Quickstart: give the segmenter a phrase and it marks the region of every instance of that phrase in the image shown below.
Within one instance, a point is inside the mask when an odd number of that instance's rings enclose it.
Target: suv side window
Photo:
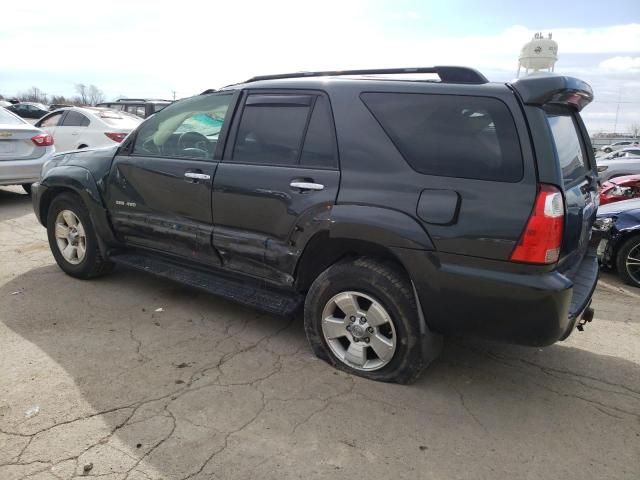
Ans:
[[[398,150],[413,169],[423,174],[495,181],[518,182],[523,176],[523,163],[519,140],[514,121],[506,105],[497,99],[486,97],[401,93],[362,93],[361,98]]]
[[[332,168],[337,168],[337,148],[330,106],[327,98],[323,96],[317,96],[309,124],[300,161],[301,165],[306,166]]]
[[[172,104],[148,119],[138,130],[133,148],[134,155],[197,159],[212,159],[216,149],[219,134],[223,126],[228,108],[233,98],[232,93],[222,94],[200,95]]]
[[[89,119],[84,115],[78,112],[74,111],[69,111],[63,121],[61,126],[79,126],[84,127],[89,125],[90,123]]]
[[[286,165],[297,165],[301,151],[303,138],[309,115],[313,97],[305,95],[250,94],[247,98],[239,125],[231,161],[255,164]]]

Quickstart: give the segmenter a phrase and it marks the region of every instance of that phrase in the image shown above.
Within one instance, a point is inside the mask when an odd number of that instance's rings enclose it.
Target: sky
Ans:
[[[310,2],[302,0],[218,1],[110,0],[106,2],[79,0],[11,2],[0,32],[0,93],[7,97],[35,86],[50,94],[73,95],[76,83],[94,84],[104,91],[108,99],[122,96],[163,98],[182,97],[241,81],[255,75],[310,70],[458,65],[476,67],[492,81],[507,82],[516,77],[520,49],[537,32],[552,33],[560,48],[555,72],[579,77],[593,85],[596,99],[582,114],[590,131],[627,131],[631,125],[640,123],[640,0],[537,1],[533,2],[486,0],[397,0],[393,1],[333,0]]]

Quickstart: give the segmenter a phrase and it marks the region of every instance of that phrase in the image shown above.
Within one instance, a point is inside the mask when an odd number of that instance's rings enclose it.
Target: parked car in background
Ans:
[[[601,206],[598,210],[597,217],[593,228],[595,237],[600,238],[597,250],[598,258],[603,266],[615,269],[620,277],[628,284],[640,288],[640,199],[632,199]]]
[[[611,143],[613,144],[606,145],[600,148],[601,152],[607,153],[627,147],[634,146],[639,144],[638,140],[625,140],[627,141],[622,141]]]
[[[64,151],[95,147],[109,146],[120,143],[128,134],[142,122],[140,118],[126,113],[103,108],[89,107],[72,107],[51,112],[36,123],[37,127],[42,129],[53,136],[58,151]]]
[[[26,102],[21,102],[7,107],[6,108],[19,116],[23,118],[30,118],[37,119],[47,114],[49,110],[47,106],[40,103]]]
[[[616,151],[614,151],[606,155],[597,158],[598,162],[606,160],[612,160],[620,158],[628,157],[633,156],[640,156],[640,146],[634,146],[630,147],[626,147]]]
[[[22,185],[27,193],[31,193],[31,184],[39,179],[42,165],[53,156],[55,149],[53,145],[53,138],[48,134],[37,128],[18,116],[4,108],[0,106],[0,185]]]
[[[600,205],[636,198],[640,198],[640,175],[631,175],[612,178],[602,184],[600,192]]]
[[[597,164],[598,176],[601,182],[604,182],[610,179],[617,177],[640,174],[640,156],[626,156],[610,160],[597,160]]]
[[[49,106],[49,111],[54,111],[63,108],[70,108],[74,106],[75,105],[63,104],[52,104],[50,105]]]
[[[113,102],[104,102],[96,105],[99,107],[109,108],[115,110],[120,110],[137,116],[141,118],[145,118],[161,110],[173,102],[169,100],[155,99],[119,99]]]
[[[430,68],[301,73],[261,77],[175,102],[145,121],[119,147],[60,154],[45,167],[42,180],[34,189],[34,211],[47,228],[51,251],[63,272],[84,279],[109,273],[114,263],[157,274],[272,313],[291,315],[303,308],[306,334],[317,357],[348,372],[376,380],[410,383],[440,352],[441,334],[472,335],[537,347],[567,338],[575,328],[592,319],[591,298],[598,278],[598,262],[589,244],[596,211],[598,183],[590,142],[579,112],[594,98],[590,85],[566,76],[525,77],[508,84],[490,83],[480,72],[460,66]],[[437,75],[441,81],[402,80],[406,73]]]

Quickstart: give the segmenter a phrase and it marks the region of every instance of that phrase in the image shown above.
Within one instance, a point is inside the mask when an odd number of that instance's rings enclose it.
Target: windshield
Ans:
[[[23,121],[10,113],[6,110],[0,106],[0,125],[20,125],[24,123]]]
[[[584,179],[587,172],[587,165],[584,153],[582,147],[575,120],[571,114],[565,114],[547,113],[547,119],[554,139],[557,156],[561,168],[565,186],[579,179]]]

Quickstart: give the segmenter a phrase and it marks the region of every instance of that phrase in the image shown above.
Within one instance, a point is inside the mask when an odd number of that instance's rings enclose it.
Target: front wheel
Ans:
[[[409,383],[416,379],[427,363],[428,355],[424,355],[420,319],[412,286],[405,273],[393,264],[365,258],[361,258],[354,261],[336,264],[324,271],[313,283],[307,295],[304,311],[305,331],[312,348],[317,356],[334,366],[347,372],[374,380],[401,383]]]
[[[47,231],[50,248],[57,263],[64,272],[74,277],[85,279],[96,277],[109,272],[112,267],[112,263],[103,258],[99,248],[96,234],[88,212],[80,197],[71,193],[64,193],[54,198],[49,208],[47,218]]]
[[[630,238],[622,244],[618,251],[616,259],[616,265],[618,273],[624,282],[635,287],[640,287],[640,235],[635,236]]]

